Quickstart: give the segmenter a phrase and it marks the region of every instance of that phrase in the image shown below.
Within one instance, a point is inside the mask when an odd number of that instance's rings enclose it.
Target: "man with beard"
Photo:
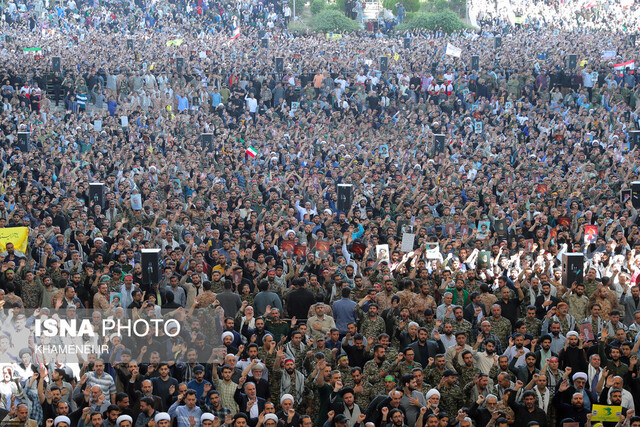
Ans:
[[[374,359],[367,362],[363,368],[363,373],[365,380],[369,382],[373,387],[375,394],[383,394],[384,377],[390,372],[392,368],[391,364],[386,359],[386,350],[382,344],[376,344],[374,348]]]
[[[450,370],[446,370],[443,375],[437,388],[440,394],[440,401],[439,406],[441,410],[443,410],[449,414],[456,414],[459,407],[462,394],[460,387],[456,383],[458,374],[454,371]]]
[[[572,316],[579,325],[586,317],[588,311],[589,299],[587,295],[585,295],[585,285],[574,282],[571,288],[571,292],[569,295],[565,294],[564,300],[568,305],[568,313]]]
[[[525,354],[525,349],[520,349],[517,354],[518,357],[514,357],[511,361],[509,365],[509,369],[515,374],[517,379],[523,383],[528,384],[531,380],[539,371],[536,367],[537,360],[535,354],[536,353],[528,352],[525,357],[525,366],[516,367],[516,361],[520,356]]]
[[[490,373],[492,367],[497,364],[496,345],[493,340],[487,340],[485,343],[485,350],[481,352],[476,352],[475,357],[476,361],[476,365],[481,372],[486,374]],[[482,339],[479,335],[476,347]]]
[[[427,384],[432,385],[438,384],[443,375],[446,370],[445,363],[445,358],[444,354],[437,354],[434,358],[430,358],[428,365],[424,370],[424,380]]]
[[[303,374],[295,368],[296,366],[295,360],[289,357],[285,357],[283,349],[279,349],[278,348],[273,368],[274,382],[279,385],[279,390],[272,389],[271,392],[272,399],[277,401],[278,397],[284,396],[286,394],[292,395],[295,402],[301,403],[304,391],[305,379]],[[284,365],[284,369],[280,368]]]
[[[404,394],[401,400],[401,409],[406,413],[406,420],[409,425],[415,425],[420,413],[420,408],[426,405],[426,400],[422,392],[417,390],[418,387],[415,375],[411,374],[402,375],[401,382]]]
[[[429,362],[429,358],[433,358],[439,353],[444,353],[444,349],[439,349],[438,344],[434,341],[428,341],[428,332],[426,328],[423,327],[418,330],[418,341],[411,344],[407,347],[414,350],[415,360],[423,366],[427,366]]]
[[[428,308],[435,312],[437,309],[437,305],[435,300],[432,295],[429,283],[422,283],[420,289],[420,293],[409,301],[408,306],[414,320],[419,320],[421,314]]]
[[[602,391],[600,395],[598,403],[602,405],[622,406],[622,415],[626,417],[626,414],[629,408],[628,408],[623,405],[622,390],[615,388],[611,388],[613,381],[609,382],[609,377],[607,380],[607,385]],[[617,423],[615,422],[603,422],[604,427],[615,427]]]
[[[557,354],[551,351],[551,337],[548,335],[544,335],[539,339],[538,343],[541,347],[535,351],[536,361],[536,368],[540,369],[540,368],[546,364],[546,361],[552,357],[557,357]]]
[[[579,427],[584,427],[587,422],[587,415],[591,412],[584,407],[584,398],[582,393],[578,392],[573,393],[570,404],[562,402],[562,395],[570,388],[568,380],[564,380],[558,387],[558,391],[554,396],[551,403],[556,407],[558,415],[557,419],[562,420],[566,418],[571,418],[574,422],[578,422]]]
[[[154,419],[154,418],[157,413],[156,409],[154,409],[154,399],[150,397],[143,397],[139,403],[139,410],[140,410],[135,426],[138,427],[147,426],[149,421]]]
[[[627,364],[620,362],[621,352],[619,347],[611,347],[610,358],[607,358],[605,351],[606,342],[610,332],[606,328],[602,330],[600,341],[598,344],[598,353],[601,359],[601,365],[607,368],[611,375],[624,377],[629,369]]]
[[[531,422],[536,422],[541,427],[547,427],[548,425],[545,411],[539,408],[536,404],[536,397],[534,391],[528,390],[523,393],[522,399],[523,403],[516,402],[516,393],[510,393],[508,401],[509,406],[512,408],[515,414],[515,421],[514,425],[521,426],[527,426]]]
[[[568,367],[572,368],[572,372],[585,372],[587,369],[587,356],[582,344],[581,339],[579,341],[578,332],[572,331],[567,334],[567,339],[564,348],[559,353],[560,368],[564,370]]]
[[[342,398],[342,402],[335,403],[332,408],[335,413],[339,415],[341,414],[345,416],[348,426],[353,426],[358,425],[363,422],[366,416],[363,409],[359,405],[355,403],[354,390],[348,386],[338,391]]]

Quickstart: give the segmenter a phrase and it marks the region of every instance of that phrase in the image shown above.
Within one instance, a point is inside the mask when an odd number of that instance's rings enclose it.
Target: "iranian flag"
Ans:
[[[613,65],[614,69],[619,71],[623,71],[628,68],[629,69],[634,70],[635,68],[635,60],[630,60],[625,62],[616,64]]]
[[[245,154],[253,158],[257,156],[258,152],[254,147],[250,146],[248,147],[245,153]]]

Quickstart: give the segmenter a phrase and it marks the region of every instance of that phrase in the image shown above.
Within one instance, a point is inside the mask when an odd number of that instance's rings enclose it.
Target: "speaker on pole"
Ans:
[[[632,204],[635,209],[640,209],[640,181],[635,181],[631,183],[631,196]]]
[[[633,150],[634,146],[640,149],[640,130],[631,130],[633,131],[629,131],[629,150]]]
[[[275,60],[276,68],[276,72],[281,73],[285,72],[284,71],[284,58],[282,57],[276,57]]]
[[[133,39],[127,39],[127,45],[129,50],[134,50],[134,43]]]
[[[52,71],[55,72],[60,73],[61,71],[61,57],[55,56],[57,57],[52,57]]]
[[[570,54],[568,57],[567,65],[568,69],[576,69],[577,65],[577,55],[573,54]]]
[[[494,39],[494,45],[495,49],[501,48],[502,44],[502,36],[496,36]]]
[[[178,57],[176,60],[176,69],[179,74],[182,74],[184,67],[184,58],[182,57]]]
[[[269,39],[265,37],[266,38],[262,38],[262,47],[264,48],[268,48],[269,46]]]
[[[213,151],[213,133],[204,133],[202,134],[201,135],[201,145],[203,150],[209,152]]]
[[[637,38],[636,34],[631,34],[629,39],[631,44],[631,46],[635,47]]]
[[[105,206],[105,187],[104,183],[93,182],[89,184],[89,196],[90,200],[94,202],[94,205],[98,205],[104,208]]]
[[[143,279],[143,284],[148,285],[160,282],[161,278],[160,263],[160,257],[161,249],[154,248],[152,249],[141,249],[141,260]]]
[[[477,55],[473,55],[471,58],[471,69],[476,71],[479,70],[479,56]]]
[[[346,213],[351,209],[352,201],[352,197],[353,198],[352,194],[353,184],[338,184],[337,188],[338,196],[338,211]]]
[[[386,73],[388,68],[388,58],[385,56],[380,56],[379,59],[379,64],[380,70],[382,73]]]
[[[445,149],[445,135],[443,134],[434,134],[434,154],[440,153],[444,153]]]
[[[16,145],[18,149],[19,149],[23,152],[27,152],[30,151],[30,133],[28,132],[18,132],[17,137],[17,141]]]
[[[562,285],[567,288],[571,288],[572,284],[576,282],[580,284],[583,283],[583,278],[584,260],[583,253],[564,253],[562,257]]]
[[[411,39],[406,37],[403,40],[403,45],[404,49],[410,49],[411,47]]]

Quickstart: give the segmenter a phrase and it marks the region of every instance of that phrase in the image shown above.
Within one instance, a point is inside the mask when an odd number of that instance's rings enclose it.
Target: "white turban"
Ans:
[[[117,426],[121,426],[119,425],[124,421],[129,421],[133,426],[133,418],[128,415],[122,415],[117,418],[116,423]]]
[[[157,423],[160,421],[165,421],[163,420],[170,421],[171,421],[171,418],[169,414],[165,412],[160,412],[154,417],[154,421]]]
[[[435,389],[430,389],[432,390],[429,390],[426,396],[426,400],[429,400],[432,396],[436,395],[439,397],[440,397],[440,393],[439,391]]]
[[[54,426],[58,426],[58,424],[63,422],[67,424],[69,426],[71,426],[71,422],[69,417],[65,416],[59,416],[54,419]]]
[[[276,422],[277,423],[279,422],[278,417],[274,414],[269,413],[271,414],[266,414],[264,418],[264,422],[269,421],[267,420],[272,420]]]
[[[577,337],[580,335],[575,331],[571,331],[566,334],[566,336],[567,338],[571,336],[575,336]]]
[[[201,421],[209,420],[210,421],[215,421],[215,417],[213,414],[209,413],[203,413],[201,416]]]
[[[583,372],[577,372],[572,376],[572,380],[575,381],[578,379],[582,379],[586,381],[588,380],[587,374]]]
[[[224,341],[224,339],[228,336],[232,338],[233,340],[234,336],[233,333],[229,331],[225,331],[222,335],[221,339]]]
[[[294,397],[290,394],[284,394],[283,396],[282,394],[280,401],[281,405],[282,405],[284,401],[288,399],[292,401],[293,402],[295,402]]]

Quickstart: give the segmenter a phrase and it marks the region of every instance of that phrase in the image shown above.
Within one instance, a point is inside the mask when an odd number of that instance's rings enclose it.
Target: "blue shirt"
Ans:
[[[198,383],[195,379],[187,383],[188,388],[196,391],[198,402],[204,393],[204,387],[206,383],[211,384],[209,381],[205,380],[202,381],[202,383]],[[213,386],[212,389],[214,388]]]
[[[216,107],[221,104],[221,97],[220,93],[213,93],[212,91],[211,95],[212,99],[212,106],[215,107]]]
[[[194,417],[196,422],[195,427],[201,427],[202,425],[201,420],[202,410],[196,405],[192,411],[189,410],[186,405],[179,405],[178,400],[171,405],[168,412],[170,416],[177,419],[177,427],[190,427],[189,419],[190,415]]]
[[[176,97],[178,100],[178,111],[184,111],[188,109],[189,107],[188,97],[182,97],[178,95],[176,95]]]
[[[333,316],[336,324],[336,328],[340,331],[341,334],[346,334],[348,331],[346,326],[350,323],[356,323],[356,319],[355,310],[356,303],[348,298],[342,298],[335,302],[332,307],[333,312]]]

